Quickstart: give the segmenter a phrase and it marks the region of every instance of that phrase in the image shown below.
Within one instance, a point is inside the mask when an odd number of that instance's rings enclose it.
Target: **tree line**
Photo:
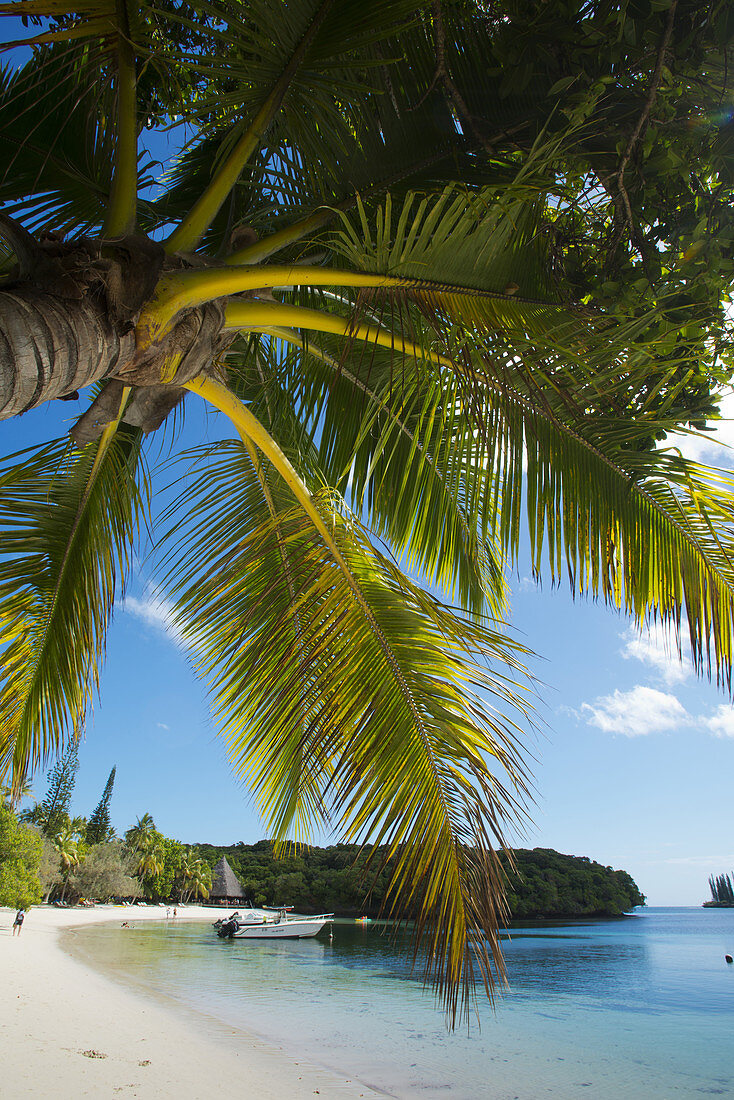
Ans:
[[[297,910],[334,912],[338,915],[363,915],[374,917],[386,911],[384,907],[393,870],[384,850],[379,850],[370,862],[377,870],[369,871],[366,852],[355,845],[339,844],[325,848],[306,846],[276,856],[272,842],[263,840],[253,845],[241,843],[230,846],[197,845],[202,857],[211,867],[224,855],[241,883],[246,894],[255,905],[292,904]],[[506,897],[513,919],[568,918],[596,916],[619,916],[646,901],[628,872],[605,867],[587,858],[562,854],[550,849],[537,848],[533,850],[516,849],[513,853],[515,868],[511,870],[507,857],[500,857],[506,881]]]
[[[225,855],[253,905],[291,905],[302,911],[330,911],[342,916],[389,914],[389,885],[395,871],[385,849],[379,849],[368,863],[367,852],[356,845],[304,846],[278,851],[270,840],[221,846],[202,843],[191,847],[158,831],[151,813],[145,813],[119,838],[109,820],[116,770],[113,766],[99,802],[88,818],[69,814],[78,766],[76,743],[72,744],[48,774],[48,789],[43,799],[16,815],[10,790],[6,789],[0,811],[0,905],[29,905],[42,901],[75,902],[81,899],[144,898],[154,901],[184,901],[209,898],[214,865]],[[627,872],[606,867],[585,857],[564,855],[548,848],[513,850],[513,867],[505,855],[500,856],[508,906],[513,920],[618,916],[646,901]],[[731,881],[715,885],[722,899],[726,888],[731,898]]]
[[[207,896],[211,883],[210,870],[195,850],[159,832],[150,813],[145,813],[119,838],[111,823],[110,808],[117,768],[112,767],[99,802],[89,816],[71,815],[71,800],[78,768],[78,742],[72,743],[48,774],[48,788],[44,798],[16,815],[15,808],[19,800],[32,794],[27,786],[15,791],[3,787],[0,808],[0,904],[17,906],[52,901],[62,904],[88,900],[131,899],[143,897],[155,900],[173,899],[180,902]]]

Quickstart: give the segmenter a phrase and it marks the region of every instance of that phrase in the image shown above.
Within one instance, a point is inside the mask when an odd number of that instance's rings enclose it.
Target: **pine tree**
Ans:
[[[48,790],[40,808],[40,824],[43,832],[50,837],[55,837],[67,823],[72,794],[78,768],[78,742],[75,738],[70,744],[61,758],[48,774]]]
[[[110,824],[110,804],[116,771],[115,765],[110,773],[100,801],[90,817],[86,831],[86,840],[89,845],[102,843],[110,839],[113,831]]]
[[[712,895],[713,902],[722,905],[734,905],[734,884],[729,874],[722,874],[716,877],[712,875],[709,878],[709,883]]]

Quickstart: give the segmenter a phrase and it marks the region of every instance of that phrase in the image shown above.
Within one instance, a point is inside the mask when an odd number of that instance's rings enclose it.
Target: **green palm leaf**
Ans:
[[[124,583],[130,566],[131,547],[143,503],[134,480],[139,459],[139,433],[122,428],[104,451],[95,445],[73,455],[64,442],[9,457],[0,473],[0,524],[4,552],[0,568],[0,644],[3,656],[4,677],[0,695],[0,769],[21,777],[59,751],[77,726],[81,725],[98,680],[115,595]]]
[[[516,557],[520,546],[522,501],[526,499],[528,531],[535,572],[541,575],[544,557],[553,580],[567,574],[575,591],[597,594],[642,622],[658,617],[679,627],[684,609],[688,618],[693,664],[712,672],[712,650],[717,674],[730,686],[734,643],[734,476],[686,462],[678,455],[634,448],[640,427],[610,416],[607,422],[597,416],[585,430],[582,411],[567,395],[551,389],[528,397],[524,375],[495,375],[487,369],[484,414],[487,465],[499,504],[496,532],[509,556]],[[670,429],[670,422],[653,417],[641,432]]]
[[[502,614],[505,594],[498,548],[493,546],[490,525],[493,509],[489,480],[484,477],[483,440],[461,416],[462,384],[460,377],[442,374],[431,364],[417,360],[398,361],[388,350],[357,344],[345,347],[326,335],[310,338],[285,333],[297,346],[283,354],[281,342],[261,341],[257,353],[262,378],[240,391],[285,449],[295,444],[303,451],[303,424],[310,424],[315,458],[326,483],[345,492],[357,514],[369,514],[373,531],[388,541],[410,570],[417,570],[476,613]],[[298,408],[300,432],[272,421],[293,409]],[[238,367],[230,354],[229,363],[235,385],[246,365]]]
[[[33,61],[15,72],[3,71],[0,81],[0,136],[7,154],[0,183],[0,196],[10,212],[30,218],[30,227],[40,229],[51,224],[58,229],[78,228],[91,229],[100,225],[110,186],[111,141],[99,125],[99,107],[107,98],[107,88],[100,86],[97,66],[83,64],[83,54],[79,47],[59,47],[45,56],[43,65]]]
[[[441,194],[418,195],[410,192],[395,210],[389,194],[371,221],[362,203],[357,204],[359,223],[352,225],[346,215],[342,216],[343,230],[332,238],[333,247],[360,270],[392,275],[448,287],[452,285],[504,298],[553,300],[546,243],[541,232],[542,201],[537,198],[537,187],[525,189],[521,181],[500,195],[494,187],[474,193],[455,185],[446,187]]]
[[[167,587],[176,600],[178,621],[195,651],[196,668],[209,684],[213,709],[236,769],[254,791],[260,811],[277,837],[307,839],[311,825],[334,820],[345,838],[386,846],[396,859],[389,911],[415,914],[417,941],[427,949],[426,976],[442,995],[450,1015],[467,1003],[478,977],[491,989],[499,967],[496,847],[504,845],[504,822],[520,813],[525,779],[514,745],[513,709],[519,722],[527,716],[521,648],[487,624],[472,623],[427,595],[369,545],[353,518],[342,518],[335,497],[321,497],[318,504],[352,573],[350,582],[300,509],[293,508],[281,482],[268,479],[277,521],[250,460],[239,444],[217,448],[216,458],[197,457],[197,484],[186,491],[170,518],[185,513],[190,537],[170,550]],[[353,582],[364,602],[354,600]],[[478,693],[491,695],[490,705]]]

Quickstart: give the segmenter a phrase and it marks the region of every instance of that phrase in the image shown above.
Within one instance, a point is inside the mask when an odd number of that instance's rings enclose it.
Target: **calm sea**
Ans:
[[[152,988],[186,1006],[263,1037],[300,1056],[397,1097],[451,1098],[455,1100],[576,1100],[643,1100],[679,1100],[709,1096],[734,1097],[734,966],[725,964],[725,953],[734,954],[734,910],[650,909],[620,920],[571,922],[513,929],[504,945],[511,987],[494,1012],[484,1004],[479,1023],[447,1033],[442,1012],[407,967],[383,926],[335,922],[331,943],[325,930],[317,939],[263,943],[218,940],[210,926],[180,921],[122,930],[117,925],[88,928],[68,938],[67,945],[128,981]]]

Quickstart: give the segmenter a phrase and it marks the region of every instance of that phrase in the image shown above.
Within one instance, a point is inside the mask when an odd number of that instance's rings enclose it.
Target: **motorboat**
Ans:
[[[302,916],[292,913],[286,906],[276,909],[250,909],[235,913],[226,919],[215,922],[218,937],[225,939],[263,939],[286,938],[304,938],[316,936],[326,924],[333,920],[333,914],[323,914],[316,916]]]

